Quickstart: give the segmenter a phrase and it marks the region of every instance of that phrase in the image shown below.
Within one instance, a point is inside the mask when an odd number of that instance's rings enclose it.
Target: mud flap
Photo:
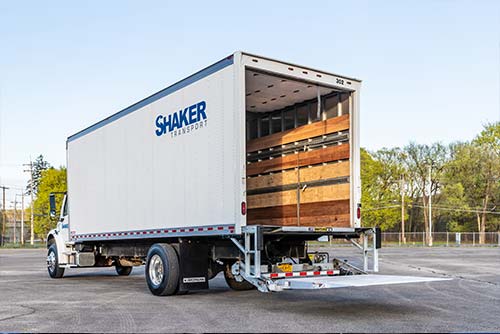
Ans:
[[[180,271],[179,291],[186,291],[193,290],[208,289],[208,244],[197,241],[183,240],[183,242],[179,243],[177,250],[179,255]]]

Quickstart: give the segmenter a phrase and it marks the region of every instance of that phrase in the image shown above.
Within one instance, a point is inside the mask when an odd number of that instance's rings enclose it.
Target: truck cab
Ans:
[[[46,238],[47,242],[46,246],[48,250],[47,257],[47,266],[49,274],[52,278],[59,278],[63,276],[65,270],[60,266],[69,264],[68,243],[70,239],[69,232],[69,227],[68,204],[67,193],[58,193],[63,196],[61,207],[58,216],[56,206],[56,193],[51,193],[49,197],[50,211],[50,215],[51,219],[57,219],[57,227],[49,231]]]

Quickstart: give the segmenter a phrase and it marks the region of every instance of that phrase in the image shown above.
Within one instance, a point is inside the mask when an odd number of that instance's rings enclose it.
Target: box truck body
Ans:
[[[85,240],[105,236],[112,238],[130,237],[130,233],[153,233],[157,237],[182,233],[181,229],[202,234],[241,233],[241,227],[249,224],[352,228],[360,227],[359,220],[354,214],[359,203],[359,159],[357,122],[359,81],[246,54],[237,53],[69,138],[67,143],[68,191],[72,195],[69,207],[71,237],[76,240]],[[297,185],[306,186],[310,180],[312,184],[297,196]],[[335,105],[329,109],[325,108],[325,102]],[[241,211],[246,204],[248,216]],[[322,215],[313,215],[320,210]]]
[[[102,237],[102,233],[109,234],[111,238],[130,237],[129,232],[157,232],[156,237],[181,233],[180,229],[201,228],[203,232],[208,232],[207,227],[215,227],[215,233],[220,233],[217,227],[223,226],[226,233],[245,224],[239,208],[244,198],[244,184],[241,179],[241,171],[245,166],[241,164],[243,152],[240,143],[240,132],[245,132],[240,120],[242,116],[235,113],[235,71],[231,60],[227,59],[195,76],[185,80],[144,100],[114,116],[68,139],[67,148],[68,176],[68,191],[71,197],[69,208],[71,236],[76,240]]]
[[[256,287],[263,292],[294,288],[337,287],[335,282],[299,280],[305,276],[332,277],[369,272],[368,255],[373,255],[372,271],[378,271],[377,229],[360,227],[359,104],[360,81],[355,79],[246,53],[237,52],[230,56],[69,137],[67,141],[68,194],[64,202],[58,227],[48,235],[48,266],[51,277],[61,277],[65,267],[116,266],[118,274],[129,274],[132,266],[146,264],[146,279],[153,294],[162,295],[208,287],[208,281],[222,270],[230,286],[237,289]],[[363,269],[358,269],[322,254],[307,254],[307,242],[324,235],[351,240],[363,251]],[[396,282],[378,277],[369,282]],[[300,277],[292,283],[283,278]]]

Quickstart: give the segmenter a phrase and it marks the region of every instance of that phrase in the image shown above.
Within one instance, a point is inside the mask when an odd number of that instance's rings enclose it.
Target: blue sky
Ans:
[[[469,140],[481,130],[483,124],[500,120],[500,1],[282,1],[220,2],[116,1],[54,2],[4,1],[0,3],[0,184],[23,187],[29,174],[22,172],[21,164],[42,153],[51,164],[57,166],[65,164],[65,141],[68,136],[239,49],[362,79],[361,116],[361,145],[370,149],[405,145],[411,141],[423,143]]]

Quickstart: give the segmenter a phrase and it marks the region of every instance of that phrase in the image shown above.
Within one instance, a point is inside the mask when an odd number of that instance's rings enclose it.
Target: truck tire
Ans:
[[[127,276],[131,274],[132,270],[133,267],[129,266],[124,266],[116,265],[115,267],[116,271],[119,276]]]
[[[64,268],[60,268],[59,265],[57,249],[57,245],[54,243],[49,247],[47,257],[47,265],[49,276],[52,278],[59,278],[63,277],[64,273]]]
[[[172,246],[168,244],[155,244],[148,250],[145,273],[147,284],[150,290],[154,295],[163,296],[173,295],[178,292],[180,271],[179,260],[176,252]]]
[[[226,282],[231,289],[237,291],[243,291],[255,289],[255,286],[243,279],[241,282],[237,280],[236,279],[232,273],[231,269],[232,265],[231,264],[227,264],[225,269],[224,271],[224,275]]]

